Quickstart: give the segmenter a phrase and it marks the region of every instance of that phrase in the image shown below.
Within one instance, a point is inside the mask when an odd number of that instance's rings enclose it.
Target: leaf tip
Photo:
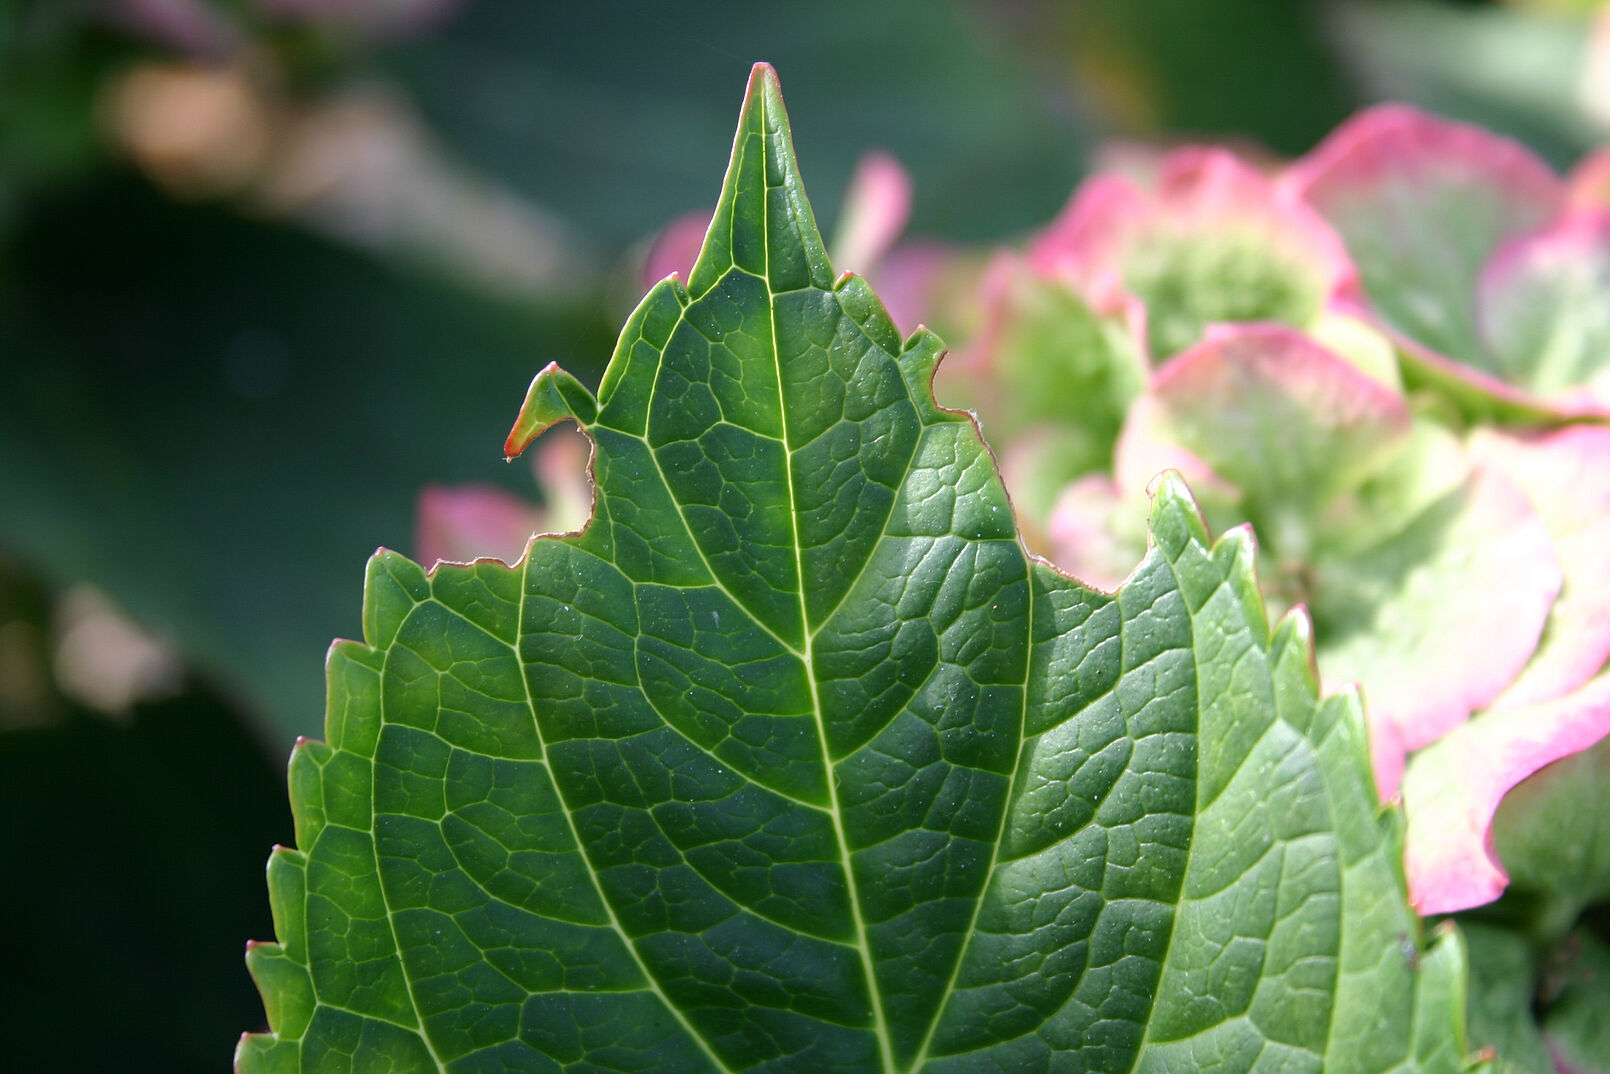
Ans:
[[[1275,628],[1275,637],[1288,639],[1292,643],[1303,646],[1311,652],[1313,647],[1313,626],[1311,613],[1305,604],[1298,603],[1292,606],[1279,619]]]
[[[764,98],[767,104],[781,101],[780,82],[775,68],[768,61],[759,61],[752,65],[746,92],[746,99]]]
[[[504,454],[507,461],[521,454],[538,435],[557,422],[568,419],[575,421],[584,428],[596,419],[597,403],[589,390],[577,379],[551,361],[533,378],[514,424],[505,441]]]
[[[924,326],[920,325],[903,341],[896,361],[908,390],[919,405],[939,411],[933,392],[933,382],[938,368],[947,353],[945,344],[939,336]],[[952,415],[959,415],[962,411],[944,411]]]
[[[1206,526],[1195,500],[1183,476],[1177,469],[1169,468],[1157,473],[1146,486],[1146,493],[1152,502],[1152,521],[1154,525],[1165,519],[1174,518],[1189,522],[1193,529],[1201,531],[1201,537],[1205,542]]]
[[[1225,553],[1246,564],[1249,571],[1255,563],[1258,547],[1258,540],[1251,523],[1241,523],[1226,530],[1214,544],[1223,549]]]

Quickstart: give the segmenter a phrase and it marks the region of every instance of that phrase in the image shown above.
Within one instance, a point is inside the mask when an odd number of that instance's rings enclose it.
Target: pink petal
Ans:
[[[1286,182],[1329,218],[1331,211],[1348,211],[1361,203],[1386,214],[1405,206],[1388,201],[1394,191],[1434,191],[1461,187],[1490,197],[1501,234],[1515,234],[1537,226],[1554,215],[1563,204],[1564,185],[1546,164],[1522,144],[1478,127],[1446,120],[1402,104],[1386,104],[1367,109],[1345,122],[1289,171]]]
[[[1169,470],[1178,471],[1200,503],[1214,502],[1233,503],[1240,499],[1241,491],[1199,456],[1178,443],[1169,425],[1168,409],[1156,395],[1146,395],[1137,399],[1131,408],[1115,449],[1114,476],[1117,487],[1127,496],[1140,497],[1159,473]]]
[[[1529,664],[1495,703],[1508,708],[1551,700],[1578,688],[1610,660],[1610,427],[1579,425],[1545,434],[1528,435],[1481,430],[1472,438],[1471,451],[1478,463],[1499,470],[1527,495],[1545,523],[1563,571],[1564,585],[1554,604],[1545,637]]]
[[[997,454],[998,467],[1014,508],[1022,540],[1031,551],[1048,554],[1052,546],[1044,528],[1070,480],[1066,461],[1072,449],[1076,451],[1084,430],[1040,422],[1011,435]]]
[[[1170,152],[1159,169],[1155,189],[1146,191],[1116,176],[1098,176],[1086,182],[1056,220],[1030,245],[1030,259],[1040,270],[1052,273],[1069,267],[1086,276],[1106,270],[1118,272],[1137,241],[1160,231],[1211,236],[1228,228],[1256,234],[1322,276],[1332,289],[1351,278],[1351,265],[1343,245],[1327,224],[1292,191],[1275,183],[1231,153],[1219,148],[1191,147]]]
[[[963,259],[955,249],[937,242],[915,241],[900,244],[883,256],[875,269],[867,273],[867,279],[897,327],[907,334],[925,322],[934,321],[937,310],[942,317],[953,312],[952,303],[939,301],[951,298],[952,275],[960,271],[971,283],[971,267],[962,265]]]
[[[469,562],[479,559],[496,559],[512,565],[520,560],[531,537],[540,533],[573,533],[582,530],[592,513],[593,484],[588,472],[592,441],[570,422],[564,422],[542,433],[532,454],[532,468],[545,501],[542,507],[497,487],[481,485],[425,487],[417,500],[415,549],[418,559],[427,566],[440,561]]]
[[[1066,487],[1048,521],[1053,563],[1064,572],[1090,586],[1113,593],[1140,562],[1145,553],[1146,499],[1125,496],[1108,476],[1092,473]]]
[[[1568,199],[1572,210],[1610,210],[1610,146],[1604,146],[1582,158],[1567,176]]]
[[[681,215],[663,228],[653,240],[645,260],[640,277],[644,289],[650,288],[673,273],[677,273],[684,281],[689,277],[710,225],[712,213],[708,210],[698,210]]]
[[[594,486],[589,472],[593,442],[571,422],[562,422],[544,433],[538,441],[532,460],[533,473],[543,494],[546,532],[571,533],[581,531],[593,513]]]
[[[1145,226],[1156,211],[1152,198],[1125,179],[1099,174],[1082,184],[1070,202],[1048,228],[1030,243],[1028,253],[1031,266],[1044,275],[1074,274],[1084,281],[1094,280],[1103,270],[1113,275],[1121,252]]]
[[[1501,894],[1509,879],[1493,849],[1491,828],[1493,816],[1504,793],[1548,764],[1590,747],[1610,733],[1610,675],[1601,675],[1567,696],[1534,705],[1495,709],[1468,723],[1411,759],[1402,787],[1408,825],[1406,863],[1412,903],[1421,914],[1447,913],[1487,903]]]
[[[1118,138],[1104,141],[1097,146],[1090,160],[1090,173],[1119,176],[1144,189],[1156,189],[1173,155],[1183,150],[1200,151],[1202,147],[1187,140],[1161,141],[1151,139],[1139,140]],[[1216,140],[1215,146],[1234,155],[1239,160],[1260,174],[1273,177],[1283,169],[1285,161],[1273,155],[1264,147],[1249,139],[1230,137]]]
[[[1496,410],[1508,421],[1537,422],[1558,420],[1563,417],[1577,416],[1574,408],[1553,403],[1491,374],[1449,357],[1423,344],[1390,325],[1382,323],[1362,308],[1363,315],[1369,317],[1393,343],[1404,358],[1406,367],[1414,369],[1419,381],[1435,388],[1483,415]]]
[[[544,512],[537,506],[494,486],[470,485],[453,487],[427,486],[419,495],[416,512],[415,554],[422,563],[469,562],[479,559],[497,559],[512,565],[520,560],[531,537],[546,528]]]
[[[1545,228],[1510,240],[1496,252],[1480,276],[1478,310],[1484,342],[1506,371],[1506,380],[1557,402],[1561,411],[1573,415],[1610,414],[1610,211],[1582,211],[1568,214]]]
[[[1565,203],[1565,186],[1542,161],[1520,144],[1472,126],[1446,121],[1402,105],[1385,105],[1365,111],[1343,125],[1289,172],[1284,185],[1307,199],[1342,236],[1356,264],[1371,308],[1393,328],[1435,353],[1496,373],[1477,338],[1474,321],[1475,283],[1484,263],[1501,242],[1550,221]]]
[[[1361,682],[1376,747],[1378,786],[1384,799],[1395,793],[1393,751],[1422,749],[1461,727],[1473,714],[1489,707],[1527,666],[1561,586],[1561,573],[1547,530],[1527,498],[1499,472],[1474,467],[1459,499],[1436,529],[1425,530],[1419,522],[1378,545],[1323,564],[1315,585],[1314,615],[1321,623],[1336,617],[1335,601],[1354,602],[1358,592],[1373,594],[1374,620],[1346,636],[1319,637],[1319,665],[1329,692],[1349,682]],[[1408,565],[1394,588],[1386,588],[1397,576],[1396,562]]]
[[[912,199],[912,184],[909,174],[891,154],[875,151],[866,154],[860,159],[846,191],[834,240],[830,247],[836,271],[868,275],[889,251],[908,221]]]
[[[1036,271],[1070,280],[1100,312],[1136,314],[1128,279],[1158,256],[1158,246],[1245,244],[1291,266],[1292,273],[1309,278],[1321,303],[1354,290],[1355,275],[1344,246],[1327,224],[1293,190],[1275,183],[1224,149],[1194,147],[1173,151],[1161,162],[1153,190],[1144,190],[1117,176],[1098,176],[1085,183],[1059,217],[1029,246],[1028,261]]]
[[[1316,503],[1357,483],[1400,443],[1410,430],[1411,415],[1403,397],[1300,332],[1281,324],[1212,325],[1202,342],[1173,359],[1154,375],[1149,391],[1165,412],[1179,442],[1248,494],[1264,500]]]

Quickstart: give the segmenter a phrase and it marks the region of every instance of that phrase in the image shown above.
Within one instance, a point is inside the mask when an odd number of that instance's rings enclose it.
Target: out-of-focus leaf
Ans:
[[[242,1025],[261,1022],[260,1004],[239,969],[239,936],[271,924],[260,880],[261,849],[292,833],[282,808],[283,766],[266,751],[246,716],[218,691],[181,670],[164,684],[161,697],[144,696],[110,711],[92,711],[63,689],[74,678],[120,661],[104,644],[85,652],[85,618],[72,599],[0,556],[0,811],[0,852],[10,864],[0,894],[0,913],[17,925],[0,933],[0,958],[17,983],[0,1009],[0,1032],[11,1064],[30,1070],[116,1070],[139,1074],[205,1074],[216,1070]],[[98,1012],[92,1024],[81,1020],[85,1008]]]
[[[1559,1074],[1610,1074],[1610,946],[1584,928],[1569,936],[1564,949],[1568,952],[1564,988],[1546,1016],[1544,1027],[1545,1038]]]
[[[58,577],[94,584],[250,705],[284,745],[319,726],[322,647],[307,640],[357,628],[350,601],[358,587],[332,565],[412,540],[414,497],[425,483],[479,480],[528,491],[529,472],[495,466],[496,448],[463,432],[497,411],[496,399],[528,381],[532,356],[607,349],[610,334],[594,314],[501,301],[384,266],[313,238],[208,207],[176,206],[131,181],[105,181],[41,202],[7,247],[7,286],[0,294],[0,325],[8,342],[7,391],[1,394],[0,545]],[[444,354],[477,364],[476,377],[456,376]],[[249,560],[254,585],[225,582]]]
[[[854,276],[834,277],[803,194],[775,76],[755,69],[716,220],[687,284],[659,284],[631,317],[596,397],[553,365],[534,380],[509,443],[516,451],[549,423],[574,420],[595,440],[596,510],[583,534],[535,540],[522,564],[420,567],[388,551],[370,561],[362,642],[332,648],[328,743],[303,743],[291,761],[298,848],[277,850],[268,869],[279,940],[250,951],[273,1032],[242,1039],[241,1071],[344,1070],[353,1055],[397,1069],[1000,1071],[1032,1069],[1458,1071],[1463,1061],[1463,948],[1451,932],[1424,949],[1401,883],[1398,819],[1374,798],[1356,697],[1317,698],[1306,619],[1294,615],[1268,630],[1244,530],[1212,544],[1177,479],[1157,488],[1150,555],[1116,596],[1091,592],[1024,554],[990,456],[968,419],[935,406],[928,387],[941,345],[926,331],[901,341],[872,292]]]
[[[1331,43],[1362,100],[1411,102],[1421,108],[1497,131],[1537,149],[1548,160],[1563,164],[1604,138],[1604,118],[1593,114],[1583,83],[1593,35],[1589,22],[1528,3],[1461,4],[1435,0],[1356,0],[1324,9]]]
[[[1472,1046],[1491,1048],[1497,1054],[1492,1074],[1556,1074],[1534,1014],[1538,977],[1533,941],[1522,934],[1478,919],[1461,923],[1469,954],[1471,983],[1468,1010],[1470,1039]]]
[[[752,57],[761,53],[788,77],[792,102],[809,118],[795,134],[813,162],[818,210],[830,221],[861,155],[879,145],[923,178],[913,192],[911,224],[918,233],[962,241],[993,241],[1050,217],[1080,174],[1087,141],[1085,114],[1047,93],[1042,70],[1002,44],[1010,13],[961,0],[890,6],[847,0],[756,7],[752,0],[713,0],[677,7],[627,0],[600,0],[580,8],[546,7],[536,16],[526,4],[471,3],[427,42],[389,52],[385,62],[460,158],[607,241],[621,245],[652,233],[679,213],[710,204],[705,162],[725,150],[731,81],[743,78]],[[543,101],[541,108],[510,108],[521,101]]]

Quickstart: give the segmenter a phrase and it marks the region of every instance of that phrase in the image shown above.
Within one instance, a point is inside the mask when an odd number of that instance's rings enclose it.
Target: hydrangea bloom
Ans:
[[[1293,166],[1269,174],[1221,150],[1183,149],[1163,158],[1149,186],[1112,176],[1093,177],[1025,252],[999,255],[983,292],[985,329],[940,373],[950,402],[974,399],[1023,513],[1041,523],[1042,550],[1075,575],[1112,587],[1140,557],[1145,485],[1165,467],[1184,473],[1215,530],[1251,522],[1259,539],[1262,583],[1274,609],[1304,604],[1314,620],[1320,672],[1333,688],[1360,682],[1371,714],[1377,780],[1384,794],[1403,793],[1408,811],[1410,884],[1422,912],[1452,911],[1494,899],[1507,880],[1490,844],[1494,809],[1516,783],[1610,734],[1610,488],[1610,428],[1560,423],[1610,415],[1610,163],[1592,157],[1567,181],[1513,141],[1394,105],[1363,113]]]

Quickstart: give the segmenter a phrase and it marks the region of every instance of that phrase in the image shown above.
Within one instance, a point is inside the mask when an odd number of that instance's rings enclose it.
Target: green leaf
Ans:
[[[1150,554],[1117,595],[1089,591],[1024,552],[991,457],[967,416],[937,408],[928,389],[941,344],[921,330],[904,342],[861,280],[832,275],[800,182],[774,74],[754,71],[716,219],[686,288],[673,278],[655,287],[630,319],[595,401],[553,369],[539,374],[511,447],[566,413],[594,439],[595,515],[583,534],[534,540],[522,564],[420,567],[389,551],[369,563],[363,640],[331,649],[327,744],[302,743],[290,766],[298,850],[276,850],[268,868],[279,942],[252,949],[272,1031],[242,1039],[240,1071],[397,1070],[823,1071],[1140,1070],[1456,1071],[1462,1066],[1463,948],[1452,933],[1424,948],[1403,891],[1400,817],[1375,801],[1356,697],[1317,701],[1307,621],[1291,616],[1269,633],[1244,530],[1211,544],[1181,484],[1166,480],[1156,493]]]
[[[1495,1074],[1554,1074],[1554,1068],[1534,1015],[1538,978],[1533,942],[1522,934],[1487,922],[1472,919],[1463,926],[1469,949],[1471,988],[1468,1013],[1471,1043],[1492,1049],[1496,1057]]]
[[[1610,947],[1585,927],[1572,933],[1564,946],[1563,966],[1556,967],[1562,977],[1560,994],[1544,1018],[1544,1034],[1559,1070],[1579,1074],[1610,1074]]]

